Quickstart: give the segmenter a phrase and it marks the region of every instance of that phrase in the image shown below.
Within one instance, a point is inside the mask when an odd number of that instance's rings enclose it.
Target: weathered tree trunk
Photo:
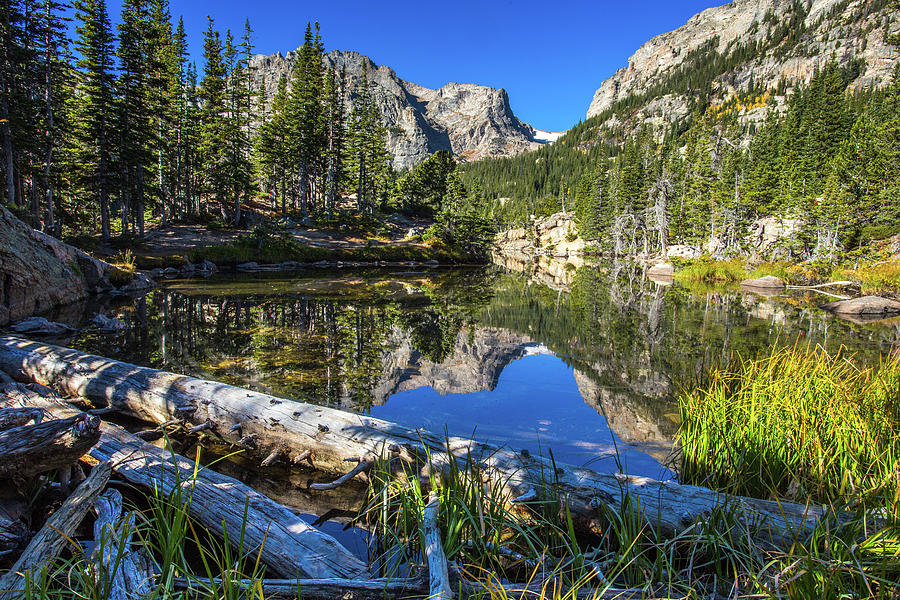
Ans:
[[[154,590],[154,578],[159,571],[152,559],[143,547],[132,548],[131,540],[135,530],[135,518],[133,512],[122,519],[123,501],[121,493],[114,489],[109,489],[99,496],[92,504],[98,515],[94,523],[94,547],[93,558],[96,569],[95,573],[99,580],[106,600],[130,600],[149,597]]]
[[[18,427],[28,424],[28,422],[34,420],[36,425],[42,421],[43,416],[43,412],[37,409],[23,408],[21,409],[0,409],[0,431]]]
[[[118,409],[123,414],[160,424],[178,417],[196,425],[209,422],[218,434],[260,452],[263,458],[279,447],[298,453],[312,452],[314,467],[332,473],[345,474],[359,458],[397,458],[422,466],[439,469],[446,469],[452,460],[461,465],[474,460],[513,501],[541,500],[551,486],[566,500],[577,528],[598,532],[604,524],[597,510],[604,506],[618,513],[628,499],[639,506],[645,522],[663,535],[672,536],[705,519],[715,510],[727,507],[736,511],[744,522],[760,527],[760,537],[782,543],[813,527],[824,514],[820,507],[726,495],[706,488],[618,474],[601,474],[586,468],[564,464],[459,437],[445,438],[371,417],[280,398],[227,385],[128,364],[56,346],[41,344],[9,336],[0,338],[0,368],[16,377],[26,377],[54,387],[65,395],[80,396]]]
[[[90,475],[48,520],[28,545],[11,570],[0,578],[0,600],[10,600],[25,597],[21,591],[24,586],[25,573],[36,569],[45,561],[56,557],[70,543],[76,529],[84,519],[94,500],[104,489],[110,477],[111,469],[109,463],[101,463],[94,467]]]
[[[104,423],[99,443],[91,449],[90,455],[97,460],[110,462],[116,475],[137,486],[165,495],[181,490],[182,500],[189,501],[189,514],[215,535],[223,538],[223,524],[232,543],[237,543],[243,530],[244,552],[260,552],[262,562],[267,565],[272,573],[285,577],[332,577],[365,578],[367,566],[332,538],[310,526],[288,509],[233,478],[206,468],[195,471],[195,462],[171,452],[148,444],[117,426]],[[45,410],[55,417],[78,415],[78,411],[60,401],[42,397],[19,387],[11,393],[9,402]]]
[[[100,438],[100,418],[82,414],[63,419],[32,425],[24,425],[0,432],[0,479],[12,477],[28,477],[54,469],[70,465],[86,453]]]
[[[432,492],[429,498],[429,502],[425,507],[423,517],[424,537],[426,546],[425,551],[429,577],[429,598],[436,600],[452,600],[454,595],[451,589],[447,559],[442,543],[438,521],[440,506],[439,498]]]

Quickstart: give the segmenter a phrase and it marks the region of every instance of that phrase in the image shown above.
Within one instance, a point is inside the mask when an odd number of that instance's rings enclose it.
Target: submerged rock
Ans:
[[[742,287],[770,290],[777,290],[784,289],[786,286],[783,280],[777,277],[769,275],[764,277],[747,279],[741,282]]]
[[[19,322],[12,326],[12,330],[18,333],[26,333],[32,335],[61,335],[75,331],[74,328],[64,324],[50,321],[43,317],[30,317]]]
[[[110,318],[98,313],[92,318],[91,323],[100,333],[109,334],[119,333],[127,328],[127,326],[124,322],[117,318]]]
[[[648,276],[653,277],[674,277],[675,269],[673,265],[669,263],[657,263],[649,268],[647,272]]]
[[[822,309],[829,311],[842,316],[867,317],[882,317],[896,315],[900,315],[900,302],[877,296],[865,296],[849,300],[843,300],[829,303],[821,306]]]

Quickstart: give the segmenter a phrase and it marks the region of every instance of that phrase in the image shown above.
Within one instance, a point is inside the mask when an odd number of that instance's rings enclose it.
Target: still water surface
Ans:
[[[170,282],[141,299],[102,308],[129,323],[127,331],[113,336],[87,332],[68,343],[76,348],[140,364],[223,381],[288,397],[364,412],[409,426],[462,435],[553,455],[560,461],[657,478],[673,477],[666,463],[679,424],[676,395],[698,382],[709,367],[739,356],[758,356],[781,344],[818,344],[835,353],[842,347],[862,363],[876,363],[900,338],[897,322],[860,325],[839,320],[815,308],[820,299],[786,295],[768,298],[735,290],[690,289],[653,282],[635,267],[567,269],[561,278],[544,280],[494,267],[475,270],[324,272],[231,276]]]

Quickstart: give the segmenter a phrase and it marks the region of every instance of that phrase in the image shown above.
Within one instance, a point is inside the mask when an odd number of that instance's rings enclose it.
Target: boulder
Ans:
[[[900,302],[877,296],[866,296],[848,300],[842,300],[822,305],[821,308],[841,316],[862,317],[867,318],[900,315]]]
[[[669,263],[657,263],[649,268],[647,272],[648,276],[653,277],[674,277],[675,269],[673,265]]]
[[[109,264],[94,258],[80,250],[33,229],[18,219],[5,208],[0,207],[0,326],[67,304],[82,300],[90,294],[111,289],[107,274],[111,268]]]
[[[76,331],[71,327],[64,324],[50,321],[43,317],[34,316],[23,320],[12,326],[12,330],[18,333],[23,333],[31,335],[62,335]]]
[[[780,278],[770,275],[765,277],[747,279],[741,282],[741,287],[769,290],[778,290],[783,289],[787,286]]]
[[[216,265],[207,259],[205,259],[198,265],[198,269],[205,272],[213,273],[217,271],[218,269]]]
[[[115,334],[125,330],[127,326],[124,322],[117,318],[110,318],[100,314],[96,314],[91,321],[91,325],[97,329],[99,333],[108,334]]]
[[[682,244],[675,245],[672,245],[667,248],[666,257],[670,258],[691,259],[696,259],[700,257],[701,253],[700,249],[694,246]]]
[[[258,263],[254,262],[248,262],[242,263],[237,265],[237,270],[242,271],[255,271],[259,269]]]
[[[120,287],[119,291],[128,293],[145,291],[153,288],[156,284],[146,273],[136,273],[132,280],[128,283]]]

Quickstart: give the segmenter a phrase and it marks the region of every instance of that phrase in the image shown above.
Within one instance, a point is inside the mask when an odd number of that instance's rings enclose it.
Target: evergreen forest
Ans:
[[[900,230],[900,71],[896,72],[891,85],[882,90],[848,90],[848,82],[855,78],[852,68],[832,60],[817,71],[809,83],[792,90],[749,90],[720,103],[698,103],[689,117],[665,127],[639,126],[633,129],[605,125],[606,114],[581,123],[553,145],[517,157],[485,160],[465,166],[465,182],[477,182],[490,202],[485,203],[487,214],[504,225],[525,225],[530,218],[568,210],[576,216],[580,234],[601,249],[621,254],[661,251],[674,244],[690,244],[716,255],[736,256],[745,253],[750,226],[760,217],[771,217],[797,230],[783,250],[795,260],[831,259]]]

